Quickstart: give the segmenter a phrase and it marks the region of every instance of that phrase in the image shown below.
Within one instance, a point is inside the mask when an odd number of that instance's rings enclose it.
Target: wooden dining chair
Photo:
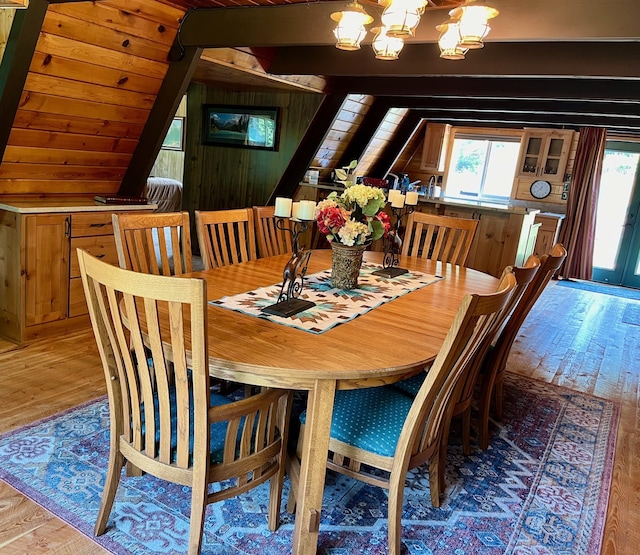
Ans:
[[[466,262],[478,225],[478,220],[435,215],[419,212],[414,212],[409,215],[402,247],[402,255],[418,256],[447,263],[464,266]]]
[[[257,259],[255,232],[253,213],[252,208],[212,211],[195,211],[196,227],[200,252],[205,270],[239,263]]]
[[[169,276],[179,276],[193,271],[190,233],[189,212],[184,212],[137,214],[133,213],[113,214],[112,218],[117,252],[120,267],[142,273]]]
[[[480,437],[480,447],[485,450],[489,442],[488,425],[488,417],[491,400],[495,395],[495,408],[497,417],[502,419],[503,386],[506,363],[513,344],[524,321],[539,297],[555,273],[561,266],[567,255],[566,249],[561,243],[554,245],[549,253],[543,254],[540,258],[540,266],[515,307],[501,332],[483,362],[480,401],[481,420]]]
[[[106,480],[94,533],[101,536],[105,531],[125,462],[159,478],[192,488],[188,554],[195,555],[200,552],[206,505],[236,496],[270,479],[269,529],[274,530],[278,527],[291,395],[286,390],[264,389],[257,395],[234,402],[210,390],[207,345],[207,297],[205,279],[158,276],[125,270],[105,263],[78,248],[79,264],[90,316],[105,376],[109,403],[110,431],[110,448]],[[217,483],[215,491],[208,486]],[[171,364],[165,357],[170,352]]]
[[[412,398],[391,386],[336,391],[330,433],[328,468],[351,477],[389,490],[388,526],[389,530],[389,554],[400,555],[401,517],[405,479],[408,471],[429,461],[430,502],[437,508],[440,504],[440,495],[444,489],[444,461],[440,459],[440,441],[449,417],[449,405],[457,383],[465,368],[474,358],[484,338],[507,303],[515,288],[515,277],[510,273],[502,278],[496,293],[483,295],[466,295],[462,300],[442,347],[428,372],[416,396]],[[300,417],[302,439],[307,415],[304,411]],[[368,472],[368,467],[385,471],[389,476]],[[292,493],[294,497],[297,486],[292,479]]]
[[[292,235],[286,231],[277,228],[274,216],[275,206],[254,206],[253,209],[257,240],[258,253],[261,258],[279,255],[293,252],[292,239]]]

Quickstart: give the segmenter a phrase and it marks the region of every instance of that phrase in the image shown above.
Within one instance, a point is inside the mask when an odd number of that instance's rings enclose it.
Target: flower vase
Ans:
[[[335,242],[331,242],[332,254],[332,260],[331,281],[333,287],[344,290],[350,290],[355,288],[358,283],[358,278],[363,258],[363,254],[366,249],[367,245],[346,246]]]

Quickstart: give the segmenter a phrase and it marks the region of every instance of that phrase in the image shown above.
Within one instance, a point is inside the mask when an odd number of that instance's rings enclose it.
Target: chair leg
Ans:
[[[429,459],[429,478],[431,502],[433,507],[439,507],[441,503],[440,498],[440,493],[444,491],[444,478],[443,465],[440,459],[440,454],[437,448]]]
[[[110,452],[107,473],[99,511],[94,529],[94,536],[101,536],[105,531],[107,523],[113,504],[119,483],[122,469],[125,463],[125,459],[120,451],[112,446]]]
[[[470,432],[471,422],[471,407],[467,407],[462,413],[462,429],[463,449],[463,453],[468,456],[471,454]]]
[[[394,476],[390,477],[388,501],[388,550],[389,555],[400,555],[401,551],[401,540],[402,530],[401,521],[406,473],[397,480]]]
[[[200,555],[202,544],[202,540],[207,501],[208,484],[207,481],[207,472],[203,472],[201,476],[194,476],[192,487],[189,540],[188,555]]]
[[[491,402],[493,395],[495,383],[495,376],[490,372],[483,377],[479,402],[479,446],[482,451],[487,450],[489,443],[489,417]]]
[[[495,391],[495,403],[496,415],[499,420],[503,419],[503,389],[504,373],[500,373],[496,378],[494,389]]]

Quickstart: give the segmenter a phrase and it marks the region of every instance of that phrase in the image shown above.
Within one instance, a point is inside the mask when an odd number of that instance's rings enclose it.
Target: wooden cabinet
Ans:
[[[518,177],[543,179],[552,182],[563,182],[574,132],[570,130],[526,130],[523,136],[517,170]]]
[[[421,160],[420,169],[424,171],[436,174],[442,174],[444,171],[444,167],[446,156],[446,147],[451,126],[447,124],[431,123],[427,123],[426,127]]]
[[[551,251],[554,244],[556,244],[559,235],[560,227],[564,217],[563,215],[549,214],[538,214],[536,217],[535,222],[540,224],[534,250],[534,254],[540,256]]]
[[[114,210],[77,212],[73,211],[22,213],[0,209],[0,299],[12,299],[0,302],[0,335],[19,343],[43,336],[62,332],[79,324],[86,325],[87,309],[78,264],[76,249],[80,247],[101,259],[117,265],[117,257],[111,220]]]

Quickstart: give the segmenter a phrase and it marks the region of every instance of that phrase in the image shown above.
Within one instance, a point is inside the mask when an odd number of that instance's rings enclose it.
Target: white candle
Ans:
[[[404,206],[405,202],[405,195],[399,193],[392,198],[391,206],[395,208],[401,208]]]
[[[407,205],[417,205],[418,201],[418,192],[412,191],[406,193],[406,197],[405,201]]]
[[[300,206],[300,202],[293,202],[292,207],[291,219],[300,219],[299,216]]]
[[[277,197],[275,201],[275,205],[274,216],[282,218],[289,218],[291,214],[292,204],[292,199],[288,198],[281,197]]]
[[[392,202],[396,195],[401,194],[399,190],[395,189],[390,189],[388,192],[388,202]]]
[[[314,219],[316,205],[315,201],[305,200],[300,201],[300,205],[298,213],[298,219],[303,220],[310,221]]]

